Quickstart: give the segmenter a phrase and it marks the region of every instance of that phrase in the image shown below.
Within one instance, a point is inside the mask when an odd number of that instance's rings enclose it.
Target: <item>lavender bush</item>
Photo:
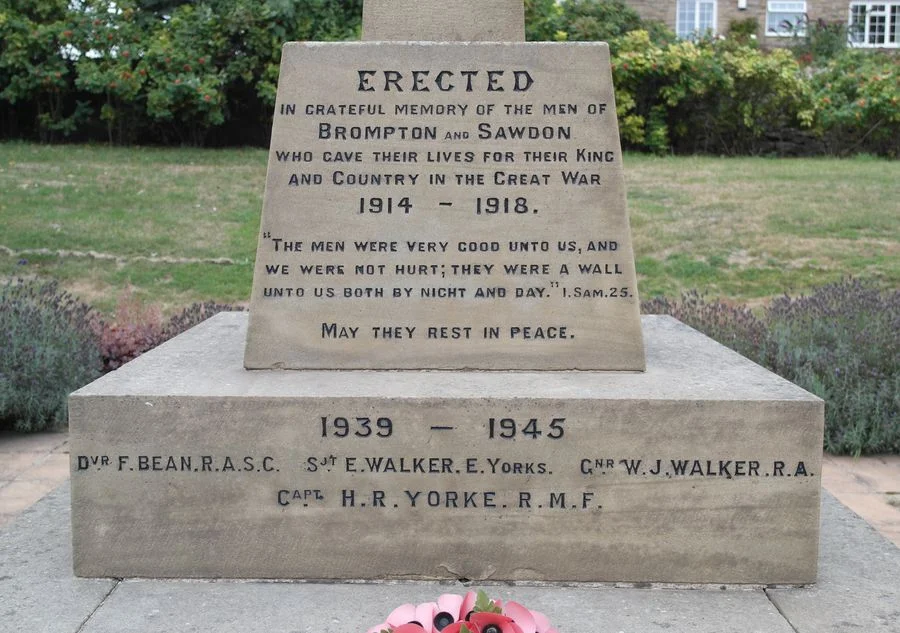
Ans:
[[[871,283],[851,279],[819,288],[810,295],[793,298],[787,295],[775,300],[759,319],[746,307],[706,300],[695,291],[684,294],[679,302],[660,298],[642,303],[642,312],[671,315],[824,399],[826,403],[825,449],[832,453],[900,453],[900,291],[883,292]]]
[[[663,314],[672,316],[677,319],[760,364],[766,365],[766,354],[770,347],[769,333],[765,323],[754,315],[748,307],[731,305],[718,300],[707,301],[696,289],[682,294],[680,303],[664,297],[658,297],[642,303],[642,312],[646,314]]]
[[[10,428],[21,431],[38,431],[66,422],[66,401],[69,393],[94,379],[100,372],[100,357],[93,327],[93,316],[90,308],[59,289],[56,283],[25,282],[20,280],[0,287],[0,428]]]
[[[212,302],[195,303],[171,317],[162,328],[160,343],[172,338],[220,312],[235,311],[244,311],[243,307]]]
[[[770,359],[770,369],[826,400],[826,421],[825,448],[831,453],[859,453],[900,452],[900,291],[883,292],[871,284],[856,280],[847,280],[820,288],[807,297],[792,298],[787,296],[775,300],[765,314],[776,352]]]

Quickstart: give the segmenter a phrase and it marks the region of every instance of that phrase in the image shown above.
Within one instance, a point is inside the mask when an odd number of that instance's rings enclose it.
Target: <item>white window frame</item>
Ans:
[[[717,5],[717,0],[677,0],[676,5],[676,32],[679,38],[686,39],[691,39],[709,34],[714,35],[718,32],[717,25],[718,16]],[[700,24],[700,8],[702,4],[712,4],[712,15],[711,24],[704,26]],[[684,4],[693,4],[693,24],[685,25],[681,23],[681,9]]]
[[[767,4],[765,37],[791,37],[797,35],[802,36],[806,34],[807,14],[807,1],[768,0]],[[786,21],[794,24],[794,29],[785,29],[781,27]]]
[[[900,48],[900,0],[889,0],[881,1],[850,2],[848,25],[850,33],[850,43],[852,47],[869,48]],[[877,39],[879,31],[876,27],[878,18],[884,18],[884,24],[883,41],[871,41]],[[861,9],[862,23],[855,22],[856,14],[860,14]]]

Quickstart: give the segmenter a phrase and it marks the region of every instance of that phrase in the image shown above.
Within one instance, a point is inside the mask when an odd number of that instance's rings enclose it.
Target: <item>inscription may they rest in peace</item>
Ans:
[[[626,210],[621,154],[606,44],[289,44],[284,50],[254,280],[245,364],[249,368],[644,369],[644,359],[630,231]]]

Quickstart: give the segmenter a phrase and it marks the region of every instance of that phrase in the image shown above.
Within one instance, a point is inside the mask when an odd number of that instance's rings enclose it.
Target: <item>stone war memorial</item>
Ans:
[[[424,580],[797,584],[816,582],[823,425],[823,402],[669,317],[641,317],[607,44],[524,43],[523,2],[366,0],[362,43],[286,43],[282,58],[250,312],[220,314],[70,396],[74,567],[78,576],[201,578]]]

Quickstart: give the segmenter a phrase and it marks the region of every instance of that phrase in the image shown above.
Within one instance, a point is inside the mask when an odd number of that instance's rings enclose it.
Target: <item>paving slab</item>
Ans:
[[[398,603],[428,600],[443,592],[463,592],[468,588],[456,583],[317,584],[296,582],[136,580],[75,579],[72,573],[69,502],[69,487],[67,483],[0,530],[0,630],[28,633],[264,633],[357,633],[380,621]],[[513,599],[545,612],[563,633],[810,633],[849,632],[900,633],[900,550],[826,493],[823,501],[819,583],[815,586],[800,589],[616,587],[608,585],[538,586],[486,585],[489,594],[504,599]]]
[[[900,633],[900,550],[877,531],[828,495],[824,495],[820,549],[819,581],[815,586],[795,590],[783,589],[768,590],[768,595],[786,618],[791,621],[798,633]]]
[[[47,453],[61,449],[68,441],[68,434],[64,428],[56,431],[30,434],[17,433],[10,431],[0,432],[0,454],[10,453],[33,452]]]
[[[0,486],[13,480],[21,473],[29,469],[36,463],[46,458],[47,453],[35,451],[33,452],[0,453]]]
[[[218,633],[288,633],[314,631],[318,633],[361,633],[382,621],[393,607],[406,602],[427,602],[446,592],[465,592],[466,587],[431,583],[401,584],[316,584],[232,582],[150,581],[123,581],[81,633],[154,633],[214,631]],[[569,633],[669,633],[688,630],[693,633],[793,633],[789,624],[783,619],[761,590],[715,591],[573,587],[489,587],[484,588],[493,598],[513,599],[545,613],[559,630]]]
[[[19,514],[53,490],[69,478],[68,432],[48,432],[31,435],[0,433],[0,527],[10,522]]]
[[[823,473],[822,484],[842,503],[858,514],[900,548],[900,502],[900,470],[900,455],[883,455],[860,458],[826,455],[823,460]]]
[[[14,480],[9,482],[0,489],[0,504],[4,509],[4,513],[15,515],[22,512],[56,488],[60,484],[41,481],[19,480]]]
[[[66,484],[16,518],[12,523],[0,529],[0,631],[20,633],[75,633],[113,588],[117,581],[106,579],[76,579],[72,571],[72,562],[69,488]]]

